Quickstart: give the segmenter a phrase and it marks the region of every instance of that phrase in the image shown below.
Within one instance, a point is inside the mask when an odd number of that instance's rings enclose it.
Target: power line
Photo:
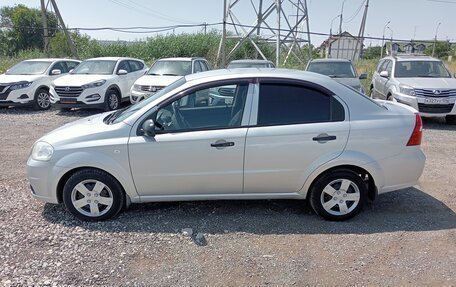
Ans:
[[[347,18],[348,19],[343,21],[344,23],[348,23],[354,20],[356,17],[360,12],[362,8],[366,1],[367,0],[363,0],[358,8],[353,15]]]
[[[167,15],[152,9],[135,1],[131,0],[126,0],[129,2],[138,7],[142,9],[145,9],[153,14],[155,14],[157,18],[177,23],[181,23],[196,24],[197,22],[190,21],[182,19]],[[121,0],[117,0],[119,1]]]

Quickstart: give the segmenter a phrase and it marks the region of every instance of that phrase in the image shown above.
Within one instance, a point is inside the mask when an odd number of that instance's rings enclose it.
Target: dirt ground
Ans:
[[[422,147],[427,157],[426,166],[418,186],[382,195],[355,218],[346,222],[327,222],[316,216],[304,201],[234,201],[136,204],[116,219],[99,223],[87,223],[76,220],[60,205],[45,204],[31,198],[26,177],[25,165],[32,143],[46,133],[63,124],[94,113],[85,111],[60,112],[56,110],[37,112],[26,109],[0,109],[0,230],[0,284],[6,286],[92,286],[289,286],[419,286],[456,286],[456,126],[448,126],[441,120],[426,120]],[[192,235],[183,235],[183,228],[191,228]]]

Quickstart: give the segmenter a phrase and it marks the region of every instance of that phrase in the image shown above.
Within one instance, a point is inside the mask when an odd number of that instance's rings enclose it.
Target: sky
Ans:
[[[67,26],[72,28],[93,27],[131,27],[136,26],[155,27],[170,26],[178,24],[216,23],[222,22],[223,8],[223,0],[74,0],[56,0],[60,11]],[[385,37],[399,39],[418,39],[433,40],[439,22],[437,38],[441,40],[449,40],[456,43],[456,0],[370,0],[370,4],[367,17],[365,36],[382,37],[385,25],[390,21],[385,32]],[[341,13],[342,3],[344,3],[342,30],[357,36],[359,30],[364,7],[360,8],[364,0],[307,0],[309,13],[309,24],[311,32],[324,33],[329,33],[332,24],[333,33],[339,30],[339,20],[337,16]],[[103,40],[140,40],[158,34],[154,33],[135,34],[112,31],[80,31],[96,39]],[[236,16],[243,24],[252,25],[255,21],[256,15],[249,0],[240,0],[233,10]],[[12,6],[19,4],[39,8],[40,0],[1,0],[0,6]],[[284,8],[289,20],[294,21],[296,13],[289,0],[285,0]],[[194,28],[176,28],[175,33],[202,31],[202,27]],[[318,46],[327,37],[323,36],[311,36],[312,45]],[[375,40],[366,40],[365,45],[376,45],[381,41]],[[276,26],[275,14],[269,21],[271,25]],[[221,26],[211,26],[206,29],[221,29]],[[264,0],[264,7],[274,0]],[[256,4],[260,0],[251,0]],[[171,33],[171,30],[161,33]]]

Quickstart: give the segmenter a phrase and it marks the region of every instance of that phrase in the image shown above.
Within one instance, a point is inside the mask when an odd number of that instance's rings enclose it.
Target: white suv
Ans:
[[[136,103],[164,88],[181,77],[189,74],[207,71],[211,68],[210,67],[206,59],[202,58],[192,58],[179,57],[175,58],[165,58],[157,60],[151,67],[147,74],[138,79],[131,88],[130,99],[131,103]]]
[[[396,101],[411,106],[420,112],[421,116],[426,117],[446,117],[447,123],[456,124],[456,81],[440,60],[428,56],[418,55],[400,55],[392,57],[386,57],[381,59],[373,76],[371,87],[371,97]]]
[[[100,108],[107,111],[119,108],[122,101],[128,100],[130,89],[134,82],[147,71],[147,67],[142,60],[132,58],[112,57],[102,57],[85,60],[75,69],[70,74],[56,80],[50,88],[51,102],[60,108]]]
[[[31,59],[19,63],[7,70],[5,74],[0,75],[0,106],[22,106],[33,105],[34,109],[39,110],[44,110],[50,108],[49,88],[52,82],[63,74],[67,73],[78,65],[81,61],[70,59]]]

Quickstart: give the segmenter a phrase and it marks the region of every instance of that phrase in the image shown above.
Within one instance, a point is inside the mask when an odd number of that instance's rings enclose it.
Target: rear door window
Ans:
[[[341,104],[331,96],[311,87],[285,83],[260,83],[258,114],[257,125],[279,125],[298,124],[313,123],[335,121],[343,121],[345,116],[344,110]]]

